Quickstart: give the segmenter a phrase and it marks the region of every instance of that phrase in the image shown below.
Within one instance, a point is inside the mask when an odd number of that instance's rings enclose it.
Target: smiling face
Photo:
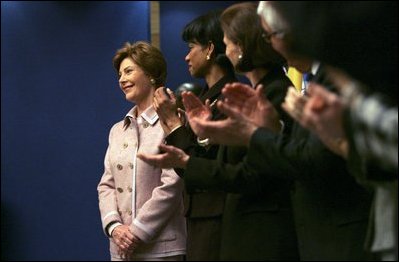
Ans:
[[[153,96],[154,88],[150,81],[150,79],[138,65],[134,63],[133,58],[127,57],[121,62],[119,70],[119,83],[120,87],[125,94],[127,100],[133,103],[140,104],[147,103],[151,104]]]

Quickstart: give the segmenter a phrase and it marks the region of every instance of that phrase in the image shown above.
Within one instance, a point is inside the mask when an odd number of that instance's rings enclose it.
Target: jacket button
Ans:
[[[134,164],[129,162],[129,166],[132,170],[134,166],[132,165]]]
[[[129,185],[127,188],[128,192],[132,192],[132,189]]]
[[[118,164],[117,167],[118,170],[122,170],[123,168],[124,167],[120,164]]]
[[[117,191],[120,193],[124,192],[123,191],[123,189],[119,187],[118,186]]]
[[[124,143],[123,146],[124,150],[125,149],[128,147],[128,143]]]
[[[147,128],[149,125],[149,123],[145,122],[143,124],[143,128]]]

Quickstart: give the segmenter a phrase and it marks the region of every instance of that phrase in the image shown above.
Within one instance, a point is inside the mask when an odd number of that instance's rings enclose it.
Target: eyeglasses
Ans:
[[[278,34],[283,34],[283,32],[275,31],[270,33],[266,32],[262,33],[262,35],[261,35],[265,42],[270,43],[271,43],[271,37]]]

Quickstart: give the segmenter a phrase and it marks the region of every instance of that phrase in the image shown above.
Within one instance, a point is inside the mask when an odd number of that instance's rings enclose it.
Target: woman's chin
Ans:
[[[125,97],[126,100],[132,103],[135,103],[135,97],[131,94],[126,94]]]

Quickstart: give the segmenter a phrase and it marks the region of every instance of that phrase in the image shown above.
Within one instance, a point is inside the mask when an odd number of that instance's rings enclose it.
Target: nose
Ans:
[[[126,82],[124,75],[121,75],[119,78],[119,82],[121,85]]]
[[[190,59],[189,57],[190,53],[188,53],[185,57],[185,61],[188,63]]]

